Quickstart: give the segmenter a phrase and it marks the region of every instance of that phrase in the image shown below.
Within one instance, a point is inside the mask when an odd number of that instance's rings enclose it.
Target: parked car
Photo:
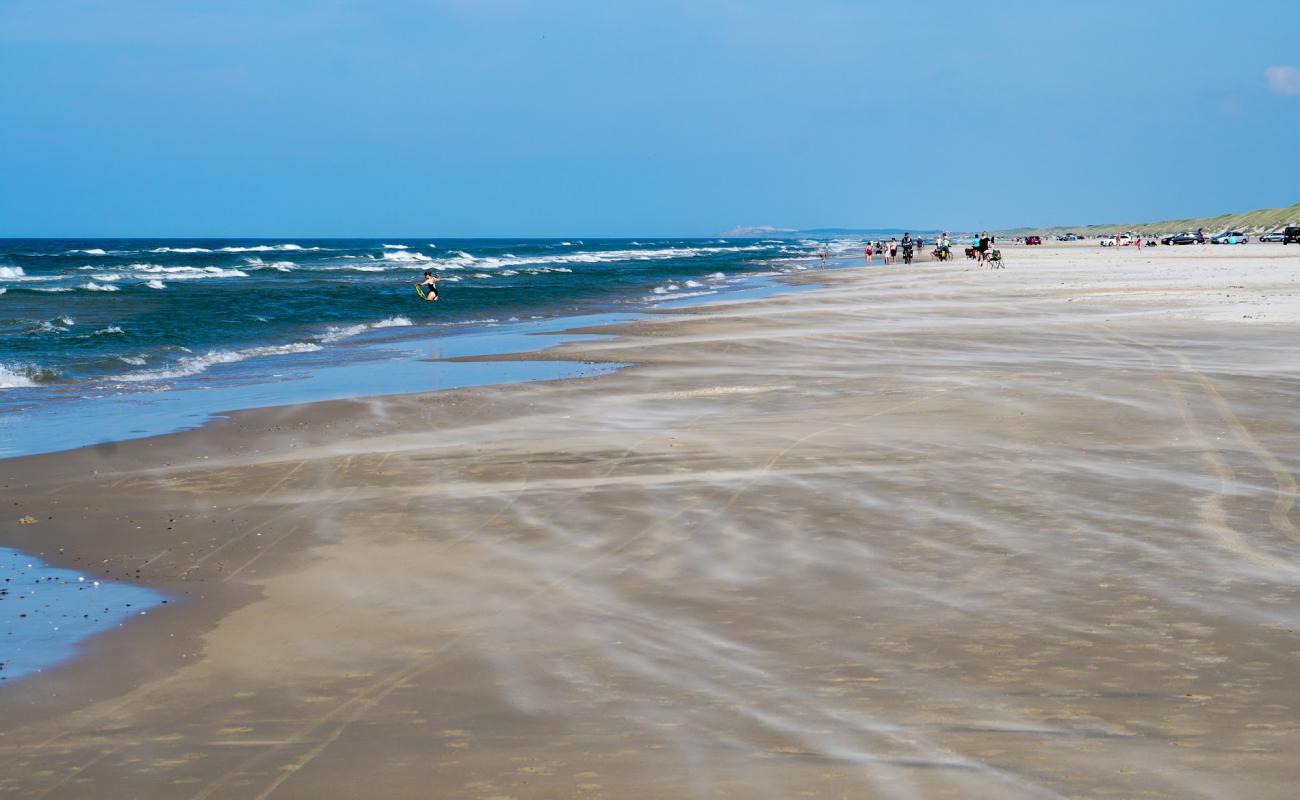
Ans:
[[[1267,242],[1284,242],[1284,231],[1274,231],[1261,234],[1260,235],[1257,240],[1262,243]]]
[[[1283,244],[1296,243],[1300,244],[1300,226],[1287,226],[1283,233]]]
[[[1243,244],[1248,242],[1248,237],[1243,233],[1239,231],[1224,231],[1219,234],[1214,236],[1210,240],[1211,244]]]
[[[1174,245],[1205,244],[1205,236],[1199,231],[1194,232],[1183,232],[1170,237],[1168,243]]]
[[[1099,245],[1103,247],[1112,247],[1116,245],[1117,237],[1111,235],[1100,237]]]
[[[1032,235],[1025,237],[1025,245],[1039,245],[1043,244],[1041,236],[1035,235]]]

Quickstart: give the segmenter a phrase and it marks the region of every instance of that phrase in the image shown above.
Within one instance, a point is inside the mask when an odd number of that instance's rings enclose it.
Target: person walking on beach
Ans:
[[[828,248],[824,245],[820,248],[819,254],[820,264],[823,269],[826,265],[829,254]]]
[[[439,293],[437,288],[437,284],[441,276],[430,271],[425,271],[423,281],[416,286],[421,287],[428,287],[427,291],[420,292],[426,301],[437,301],[439,298]]]
[[[986,265],[988,260],[988,251],[992,240],[987,231],[981,233],[977,241],[976,252],[977,250],[977,263],[981,266]]]

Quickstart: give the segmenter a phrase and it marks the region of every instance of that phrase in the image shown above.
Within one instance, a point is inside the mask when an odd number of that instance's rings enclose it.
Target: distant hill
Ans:
[[[1300,225],[1300,203],[1283,208],[1265,209],[1238,214],[1225,214],[1213,217],[1167,220],[1157,222],[1101,224],[1078,226],[1026,227],[999,232],[1004,235],[1021,235],[1028,234],[1051,235],[1068,232],[1092,235],[1132,231],[1144,234],[1173,233],[1201,228],[1208,234],[1228,229],[1239,230],[1246,233],[1257,233],[1271,231],[1290,225]]]

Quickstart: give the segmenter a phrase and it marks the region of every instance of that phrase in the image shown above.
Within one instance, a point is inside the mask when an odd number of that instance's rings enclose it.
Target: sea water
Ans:
[[[146,614],[167,601],[166,596],[147,588],[95,579],[74,571],[49,566],[39,559],[10,548],[0,547],[0,685],[44,670],[74,655],[80,643],[90,636],[121,626],[131,619]]]
[[[804,240],[641,239],[390,239],[0,240],[0,458],[189,428],[214,411],[373,394],[431,390],[473,384],[470,366],[403,374],[372,363],[411,357],[412,347],[428,352],[469,332],[495,332],[500,338],[477,352],[503,352],[504,336],[521,325],[595,313],[623,312],[713,296],[743,286],[749,276],[807,268],[821,242]],[[504,370],[487,382],[562,377],[568,374],[553,365]],[[441,301],[427,304],[413,291],[426,269],[442,274]],[[163,413],[159,396],[171,394]],[[857,246],[845,240],[836,249]]]

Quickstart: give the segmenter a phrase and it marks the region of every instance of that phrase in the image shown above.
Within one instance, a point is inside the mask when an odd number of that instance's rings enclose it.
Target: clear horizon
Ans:
[[[1223,10],[1204,2],[1001,3],[973,14],[956,1],[902,5],[836,0],[731,2],[727,0],[539,3],[535,0],[192,2],[180,7],[158,0],[11,0],[0,4],[0,107],[10,112],[0,130],[0,236],[12,238],[382,238],[395,229],[439,229],[441,238],[710,237],[739,226],[881,228],[903,218],[923,229],[997,229],[1153,221],[1241,212],[1295,204],[1300,165],[1286,156],[1300,127],[1300,5],[1264,0],[1234,8],[1233,19],[1251,21],[1249,35],[1213,35]]]

